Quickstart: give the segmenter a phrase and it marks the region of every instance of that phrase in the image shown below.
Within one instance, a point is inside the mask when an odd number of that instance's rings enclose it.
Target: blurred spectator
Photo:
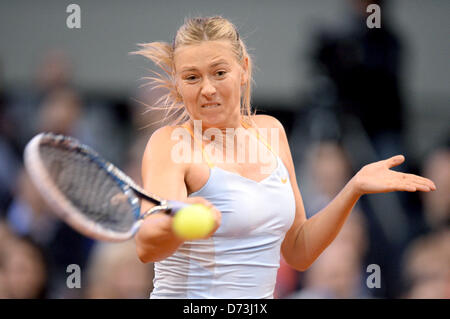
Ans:
[[[14,199],[7,212],[7,219],[8,225],[15,234],[22,236],[29,236],[38,242],[43,244],[47,243],[54,233],[57,221],[53,214],[49,213],[49,208],[38,192],[35,186],[31,181],[28,175],[24,169],[22,169],[19,175]]]
[[[9,236],[8,240],[2,243],[3,246],[0,252],[2,256],[0,257],[2,264],[2,271],[0,271],[0,281],[3,281],[4,289],[0,289],[0,294],[3,293],[5,298],[22,299],[28,299],[45,298],[48,286],[48,270],[44,251],[35,242],[28,238],[24,237],[22,238]]]
[[[37,130],[39,132],[46,131],[66,135],[74,135],[77,133],[78,125],[82,115],[82,104],[79,96],[71,89],[60,89],[52,92],[44,99],[40,108],[37,121],[38,125]]]
[[[276,286],[275,284],[274,297],[276,299],[282,299],[287,297],[293,293],[298,289],[299,282],[302,277],[302,273],[297,271],[287,264],[287,263],[281,255],[280,262],[280,266],[277,273]]]
[[[344,299],[367,298],[372,297],[365,286],[365,272],[366,268],[363,264],[365,254],[366,254],[368,242],[366,222],[361,212],[357,211],[353,211],[344,225],[341,231],[335,240],[319,257],[314,263],[305,273],[305,277],[302,282],[302,288],[297,292],[289,296],[289,298],[297,299],[310,298],[337,298]]]
[[[442,146],[431,152],[426,159],[423,168],[423,175],[433,180],[437,187],[436,191],[420,195],[423,200],[423,217],[422,224],[418,226],[418,235],[404,251],[402,262],[403,298],[450,298],[450,199],[449,195],[450,191],[450,149],[446,146]]]
[[[20,167],[19,163],[20,159],[19,155],[14,151],[14,147],[4,136],[0,135],[0,200],[0,212],[4,213],[9,205],[12,199],[12,194],[15,182],[16,177]],[[0,217],[2,217],[1,213]]]
[[[6,274],[4,269],[5,267],[5,249],[7,245],[7,243],[11,238],[13,236],[5,222],[0,217],[0,299],[9,298],[9,293],[6,284]]]
[[[348,0],[345,7],[346,15],[341,24],[321,28],[315,35],[312,51],[313,73],[311,79],[312,87],[306,115],[308,129],[303,129],[313,141],[334,138],[342,141],[354,169],[359,169],[367,163],[387,158],[397,154],[404,154],[408,158],[404,143],[404,133],[405,105],[403,95],[402,79],[403,65],[405,54],[403,40],[390,22],[390,5],[389,1],[373,0]],[[370,239],[369,260],[381,266],[387,284],[375,292],[391,298],[396,294],[398,275],[398,259],[410,236],[411,217],[402,200],[407,195],[399,193],[363,197],[358,203],[368,220]],[[330,200],[322,194],[315,195],[317,185],[312,183],[304,189],[307,211],[315,211],[314,207],[325,205]],[[365,22],[370,14],[366,10],[369,4],[378,4],[382,13],[381,28],[369,28]],[[320,170],[317,175],[320,181],[322,174]],[[401,169],[410,164],[409,160]]]
[[[3,219],[0,219],[0,251],[5,245],[4,243],[13,235],[10,230],[9,228]]]
[[[8,92],[8,103],[6,111],[8,116],[8,120],[14,131],[13,138],[15,144],[18,145],[21,151],[30,138],[41,128],[36,120],[40,117],[41,107],[46,99],[55,92],[63,92],[67,90],[73,90],[72,75],[72,63],[68,55],[64,50],[58,49],[52,49],[44,53],[42,58],[37,67],[34,81],[31,86],[24,86],[16,87]]]
[[[37,69],[36,76],[36,86],[41,93],[42,94],[53,92],[55,90],[63,89],[72,86],[73,68],[72,63],[68,55],[64,50],[55,48],[50,50],[45,53]]]
[[[13,231],[21,235],[29,235],[38,242],[45,245],[51,242],[62,223],[55,218],[51,212],[51,208],[47,206],[32,182],[23,168],[18,175],[14,199],[9,207],[7,215],[8,222]],[[81,114],[81,103],[78,97],[73,91],[66,89],[58,89],[49,94],[44,100],[36,121],[38,131],[48,131],[61,134],[72,135],[75,130]]]
[[[343,299],[356,298],[360,297],[358,290],[361,272],[356,257],[356,253],[343,245],[334,245],[326,250],[318,259],[306,275],[305,286],[300,292],[292,297],[301,299],[308,298],[336,298]]]
[[[417,298],[443,298],[450,299],[450,229],[448,228],[440,231],[423,236],[413,241],[404,254],[403,265],[403,278],[405,291],[403,297],[416,299]]]
[[[424,210],[426,226],[430,230],[437,230],[446,227],[446,228],[450,227],[450,148],[446,147],[443,147],[436,150],[429,155],[425,162],[422,175],[433,180],[437,187],[436,191],[421,194],[424,202]]]
[[[61,221],[52,213],[50,208],[43,199],[30,179],[26,172],[23,169],[20,174],[14,199],[7,212],[7,223],[13,233],[22,236],[27,236],[40,245],[44,250],[48,258],[49,270],[49,298],[58,298],[69,292],[65,283],[67,266],[71,264],[77,264],[83,267],[86,262],[89,251],[92,241],[78,233]]]
[[[9,293],[6,284],[6,274],[4,270],[4,265],[2,265],[2,260],[0,260],[0,299],[5,299],[9,298]],[[0,254],[1,255],[1,251]]]
[[[8,111],[9,107],[9,100],[3,86],[1,70],[1,64],[0,66],[0,155],[0,218],[2,217],[3,213],[9,205],[12,198],[12,191],[17,172],[18,173],[21,150],[15,138],[15,133],[17,129],[11,119],[11,115]]]
[[[366,245],[365,229],[362,223],[361,214],[357,212],[353,212],[346,223],[335,241],[327,248],[306,273],[302,289],[289,298],[365,298],[370,296],[367,292],[364,286],[366,279],[362,277],[364,269],[362,262],[365,251]]]
[[[337,141],[327,140],[311,145],[306,158],[305,168],[307,181],[303,186],[307,186],[304,196],[305,208],[308,219],[325,207],[341,190],[350,179],[352,175],[351,165],[348,156],[342,146]]]
[[[148,298],[153,287],[153,264],[142,264],[137,257],[134,241],[131,240],[123,243],[102,243],[98,242],[93,250],[89,260],[88,269],[87,287],[85,297],[91,299],[139,299]]]
[[[328,99],[320,98],[329,102],[319,104],[322,108],[334,110],[344,129],[347,124],[347,118],[357,119],[370,140],[377,153],[378,160],[401,152],[403,148],[404,108],[400,82],[403,56],[401,40],[389,22],[389,3],[379,0],[350,0],[347,7],[349,10],[343,27],[335,27],[319,32],[313,56],[317,69],[316,75],[326,79],[321,81],[322,93],[316,96],[330,95]],[[370,29],[366,24],[366,19],[370,13],[365,12],[367,7],[371,3],[379,4],[383,13],[382,27]],[[323,129],[328,130],[333,124],[328,121],[322,123]]]
[[[335,242],[348,246],[353,249],[356,253],[357,258],[361,261],[363,260],[367,253],[369,248],[369,237],[367,233],[368,231],[368,222],[362,211],[358,208],[354,208],[351,213],[336,239],[335,238]]]

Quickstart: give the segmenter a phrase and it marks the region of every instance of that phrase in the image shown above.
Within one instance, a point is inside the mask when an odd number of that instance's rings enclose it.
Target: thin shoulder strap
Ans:
[[[259,133],[257,128],[254,128],[252,127],[242,120],[241,119],[241,124],[242,124],[244,128],[248,129],[250,128],[254,129],[254,133],[253,132],[253,130],[249,130],[251,133],[255,135],[257,139],[261,142],[276,156],[278,155],[273,151],[273,150],[271,146]]]
[[[205,160],[210,168],[214,167],[214,165],[207,154],[204,149],[203,144],[201,140],[200,141],[196,138],[194,133],[188,125],[184,124],[181,126],[186,129],[190,134],[194,140],[194,143],[196,143],[200,145],[202,151],[203,157],[204,155]]]

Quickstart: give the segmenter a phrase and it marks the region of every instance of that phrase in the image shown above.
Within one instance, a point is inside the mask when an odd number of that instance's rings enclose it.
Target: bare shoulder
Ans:
[[[254,121],[258,127],[258,128],[277,129],[278,133],[280,133],[276,135],[279,137],[279,142],[281,142],[282,147],[284,147],[288,145],[287,136],[284,127],[280,121],[276,118],[272,116],[268,115],[264,115],[262,114],[260,115],[255,115],[254,117]]]
[[[166,142],[171,139],[171,136],[173,132],[177,127],[178,126],[163,126],[155,131],[151,136],[149,140],[149,143],[155,143]]]
[[[152,134],[147,143],[146,152],[151,149],[155,148],[159,150],[169,149],[178,142],[178,139],[174,137],[183,134],[189,134],[180,126],[165,126],[158,129]]]
[[[175,136],[180,135],[183,128],[175,126],[166,126],[160,128],[154,132],[148,141],[142,159],[141,172],[144,188],[150,192],[157,194],[163,198],[181,199],[186,197],[186,187],[184,180],[188,166],[185,160],[178,161],[178,157],[174,156],[174,150],[177,150],[177,143],[182,143],[185,139]],[[179,128],[180,132],[177,132],[177,128]]]
[[[288,161],[290,154],[289,144],[286,133],[284,127],[280,121],[276,118],[272,116],[260,114],[261,115],[255,115],[253,119],[258,128],[275,129],[277,134],[278,140],[272,140],[272,132],[268,133],[267,136],[269,140],[269,144],[276,150],[276,153],[280,155],[284,162]]]
[[[148,141],[143,155],[144,159],[143,163],[150,161],[165,162],[167,165],[174,161],[167,160],[172,158],[172,151],[176,144],[182,143],[188,139],[179,138],[186,134],[190,135],[185,129],[180,126],[165,126],[156,130],[151,136]]]
[[[254,120],[258,127],[267,128],[279,128],[284,130],[284,128],[282,124],[279,120],[272,116],[263,114],[259,114],[254,116]]]

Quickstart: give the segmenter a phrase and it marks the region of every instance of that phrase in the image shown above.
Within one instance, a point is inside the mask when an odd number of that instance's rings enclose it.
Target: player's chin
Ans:
[[[201,116],[202,122],[203,127],[206,128],[211,127],[215,127],[219,125],[224,122],[223,114],[217,113],[215,114],[203,114],[203,116]]]

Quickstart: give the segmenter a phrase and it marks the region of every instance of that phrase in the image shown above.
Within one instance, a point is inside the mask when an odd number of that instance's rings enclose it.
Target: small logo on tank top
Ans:
[[[286,178],[282,178],[281,176],[281,181],[284,185],[287,181],[287,176]]]

